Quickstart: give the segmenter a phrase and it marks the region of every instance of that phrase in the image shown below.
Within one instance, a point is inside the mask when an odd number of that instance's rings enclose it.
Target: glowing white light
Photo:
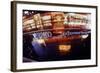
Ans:
[[[33,10],[32,13],[34,13]]]
[[[88,34],[80,36],[84,39],[86,39],[88,36]]]
[[[24,11],[24,14],[28,14],[28,11]]]

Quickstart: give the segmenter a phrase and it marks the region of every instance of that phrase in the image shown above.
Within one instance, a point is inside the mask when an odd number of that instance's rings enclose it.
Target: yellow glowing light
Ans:
[[[59,45],[59,48],[60,54],[64,55],[65,54],[70,51],[71,47],[71,45]]]
[[[45,43],[44,39],[40,39],[36,41],[38,41],[38,43],[43,44],[41,43]]]
[[[44,39],[38,39],[37,42],[44,45],[45,47],[46,45],[46,44]]]

